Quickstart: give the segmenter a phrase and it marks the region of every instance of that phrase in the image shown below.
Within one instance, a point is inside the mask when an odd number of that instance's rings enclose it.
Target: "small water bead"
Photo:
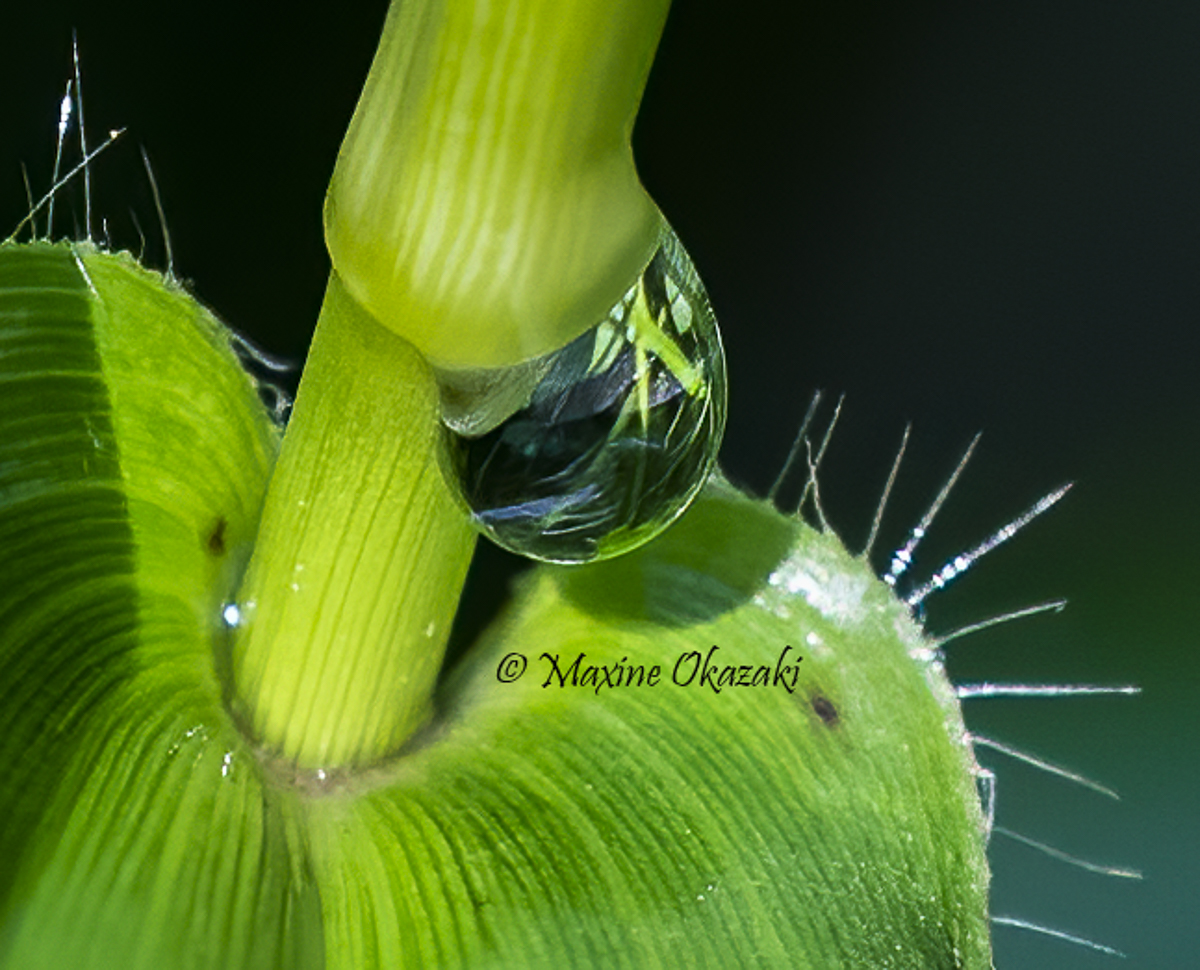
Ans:
[[[678,239],[667,229],[650,263],[603,321],[556,353],[501,371],[442,379],[443,411],[453,475],[478,527],[499,545],[524,556],[558,563],[580,563],[620,555],[651,539],[674,521],[694,498],[713,466],[724,430],[727,398],[724,356],[716,321],[698,275]]]
[[[223,605],[221,611],[222,619],[226,626],[232,629],[238,627],[241,623],[242,618],[240,609],[236,603],[229,602]]]

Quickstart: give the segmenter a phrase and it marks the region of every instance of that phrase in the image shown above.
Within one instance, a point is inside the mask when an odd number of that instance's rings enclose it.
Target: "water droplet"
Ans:
[[[224,605],[222,609],[222,618],[227,627],[234,628],[240,625],[241,619],[241,612],[237,604],[231,602]]]
[[[498,372],[439,374],[452,473],[478,527],[498,544],[521,555],[552,562],[578,563],[617,556],[648,541],[674,521],[694,498],[712,468],[724,429],[727,397],[724,358],[716,322],[699,277],[678,239],[667,229],[647,267],[602,322],[557,352]]]

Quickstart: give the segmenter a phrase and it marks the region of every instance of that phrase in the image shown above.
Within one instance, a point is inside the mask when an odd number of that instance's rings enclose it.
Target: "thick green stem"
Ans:
[[[375,762],[396,750],[428,716],[433,688],[473,545],[473,533],[442,479],[438,454],[440,443],[436,386],[428,366],[410,345],[374,321],[348,295],[333,274],[282,451],[271,482],[256,549],[239,597],[233,656],[236,707],[256,740],[303,767],[322,768]]]
[[[341,153],[326,205],[326,236],[335,267],[349,290],[377,319],[414,343],[433,363],[447,368],[498,367],[552,351],[601,321],[646,265],[658,241],[662,218],[638,181],[628,138],[666,15],[669,0],[453,0],[394,1],[380,47]]]
[[[335,269],[293,416],[269,491],[259,538],[239,600],[232,656],[236,707],[255,738],[287,759],[314,768],[371,763],[396,750],[425,719],[472,545],[471,530],[439,474],[439,402],[430,366],[495,367],[556,349],[600,320],[642,270],[660,239],[661,217],[637,180],[628,139],[667,9],[667,0],[512,0],[411,0],[394,6],[330,187],[325,228]]]

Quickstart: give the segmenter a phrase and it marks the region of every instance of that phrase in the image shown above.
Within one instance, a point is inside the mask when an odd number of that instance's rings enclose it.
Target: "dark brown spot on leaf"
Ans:
[[[214,523],[208,534],[206,542],[206,546],[209,552],[215,556],[220,556],[224,554],[226,550],[225,537],[227,522],[224,516],[219,516]]]
[[[820,717],[824,724],[830,727],[836,726],[840,720],[839,714],[833,702],[821,694],[817,694],[812,697],[810,702],[813,710]]]

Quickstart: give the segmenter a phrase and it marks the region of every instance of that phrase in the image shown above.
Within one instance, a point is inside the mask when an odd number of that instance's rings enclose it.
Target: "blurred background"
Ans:
[[[1144,870],[1140,884],[1079,871],[1000,835],[993,840],[994,909],[1124,950],[1134,967],[1195,967],[1200,945],[1199,515],[1192,501],[1200,475],[1197,327],[1200,293],[1200,5],[1184,0],[892,4],[817,0],[730,5],[676,0],[634,138],[642,176],[699,265],[723,327],[730,366],[731,413],[723,460],[731,477],[761,494],[773,481],[814,388],[847,398],[821,479],[827,516],[852,549],[862,547],[876,500],[907,421],[915,428],[875,556],[882,569],[979,429],[984,437],[921,552],[914,575],[921,580],[1065,481],[1078,483],[1066,501],[927,604],[932,633],[1061,596],[1069,608],[974,634],[949,648],[949,670],[957,682],[1141,684],[1141,697],[969,701],[971,729],[1071,767],[1121,792],[1116,802],[993,753],[980,756],[998,775],[998,824],[1092,861]],[[63,3],[0,11],[0,235],[25,214],[22,161],[38,196],[48,184],[73,27],[79,34],[90,139],[119,126],[128,132],[93,168],[94,231],[164,267],[162,238],[137,149],[144,145],[154,165],[174,246],[175,269],[225,320],[276,354],[302,361],[328,272],[319,223],[322,195],[387,7],[377,0],[325,9],[303,4],[286,21],[252,4]],[[1104,968],[1115,958],[1017,929],[995,928],[997,967]],[[467,590],[476,624],[498,603],[514,561],[484,549]],[[59,205],[59,230],[83,223],[80,205]]]

